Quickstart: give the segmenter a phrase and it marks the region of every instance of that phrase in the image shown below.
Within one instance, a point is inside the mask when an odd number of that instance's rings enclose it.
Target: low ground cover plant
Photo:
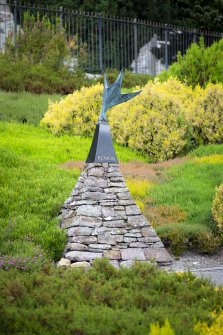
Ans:
[[[150,199],[145,208],[145,213],[154,225],[158,234],[167,245],[170,244],[172,251],[178,254],[189,248],[194,248],[203,253],[213,253],[217,251],[222,242],[221,235],[217,228],[217,222],[213,223],[211,210],[212,206],[212,202],[215,195],[215,189],[216,185],[220,185],[222,181],[223,157],[223,145],[211,145],[200,147],[193,151],[191,155],[184,161],[180,164],[173,165],[166,170],[164,178],[162,178],[161,183],[155,183],[150,190],[149,195]],[[218,202],[221,197],[220,190],[216,202],[216,213],[221,216],[221,208]],[[174,214],[170,213],[174,205]],[[166,221],[161,219],[166,216]],[[168,221],[168,212],[170,217]]]
[[[223,86],[210,84],[204,90],[198,85],[194,90],[176,79],[172,78],[163,83],[157,81],[148,83],[143,89],[141,94],[127,103],[116,106],[109,111],[109,121],[114,139],[118,143],[140,151],[147,156],[151,162],[166,160],[184,154],[190,150],[202,144],[215,143],[222,143],[223,139]],[[60,134],[66,133],[82,135],[92,135],[94,131],[94,126],[100,111],[103,86],[98,84],[89,88],[83,88],[79,91],[77,91],[58,102],[49,103],[48,110],[40,124],[48,127],[53,133]]]
[[[55,269],[46,264],[41,271],[30,273],[22,273],[16,270],[4,271],[0,269],[0,307],[1,311],[0,318],[0,329],[3,334],[44,334],[53,335],[86,334],[90,335],[130,334],[140,335],[149,334],[152,329],[171,330],[180,335],[196,334],[193,327],[199,322],[205,322],[209,325],[215,325],[219,311],[223,306],[223,290],[217,291],[206,279],[198,279],[190,273],[169,274],[146,264],[137,264],[129,269],[118,270],[113,267],[105,260],[94,262],[94,268],[88,271]],[[216,317],[211,313],[216,310]]]
[[[216,227],[219,232],[222,236],[223,238],[223,184],[222,184],[216,189],[216,193],[214,199],[213,198],[212,211],[213,219],[216,225]]]

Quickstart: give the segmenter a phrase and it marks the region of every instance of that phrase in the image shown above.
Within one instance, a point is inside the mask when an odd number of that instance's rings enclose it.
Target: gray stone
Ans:
[[[62,219],[61,228],[68,228],[71,224],[75,215],[75,212],[74,211],[70,211],[67,215],[66,213],[66,216]]]
[[[108,250],[111,249],[111,246],[107,244],[89,244],[89,248],[94,249]]]
[[[123,182],[111,182],[107,185],[110,187],[113,187],[126,188],[126,184]]]
[[[76,200],[72,202],[70,206],[71,206],[71,209],[75,209],[79,206],[84,205],[92,205],[97,204],[97,201],[93,200],[89,200],[91,199],[87,200]]]
[[[136,238],[130,237],[124,237],[124,242],[126,243],[130,243],[135,242],[138,240]]]
[[[135,262],[132,260],[127,260],[125,261],[121,261],[120,264],[121,267],[127,267],[128,268],[132,266],[132,264],[133,266]]]
[[[104,193],[104,199],[102,199],[106,201],[107,199],[107,201],[112,200],[117,200],[117,198],[116,194],[112,193]]]
[[[88,170],[96,167],[102,167],[102,163],[97,163],[93,162],[95,163],[86,163],[86,166],[85,166],[88,172]]]
[[[122,177],[121,173],[119,172],[110,172],[112,173],[107,173],[107,176],[108,178],[113,177]]]
[[[112,182],[124,182],[124,178],[122,177],[111,177],[110,180]]]
[[[67,232],[68,236],[84,235],[90,236],[89,235],[91,234],[92,230],[91,228],[87,227],[73,227],[67,230],[69,231]]]
[[[70,260],[65,258],[61,258],[59,262],[57,263],[57,267],[62,267],[66,268],[70,266],[71,262]]]
[[[96,167],[88,169],[88,176],[103,177],[104,173],[104,168],[102,167],[97,167],[95,168]]]
[[[114,210],[117,211],[124,211],[125,209],[125,207],[123,206],[114,206]]]
[[[103,256],[104,257],[106,257],[110,259],[117,260],[121,259],[121,255],[120,250],[116,250],[112,249],[113,250],[108,250],[104,251]]]
[[[86,245],[78,243],[69,243],[68,249],[72,251],[87,251],[88,249],[88,247]]]
[[[145,227],[141,229],[142,235],[145,237],[149,236],[150,237],[156,237],[157,235],[156,231],[151,227]]]
[[[130,193],[126,191],[127,192],[123,192],[117,193],[118,198],[124,200],[131,200],[132,198]],[[120,201],[119,204],[121,205]],[[122,188],[121,190],[123,190]]]
[[[91,267],[90,263],[85,261],[81,261],[83,262],[76,262],[71,264],[71,268],[87,268]]]
[[[83,244],[90,244],[97,243],[97,238],[94,236],[75,236],[72,238],[72,242]]]
[[[138,238],[139,243],[140,242],[147,243],[152,243],[159,242],[161,241],[159,237],[157,236],[155,237],[146,237]]]
[[[106,227],[115,228],[121,228],[126,227],[126,222],[125,224],[124,220],[116,220],[112,221],[107,221],[103,223],[105,224],[102,224]]]
[[[106,179],[93,177],[89,177],[85,180],[84,185],[85,186],[91,186],[103,188],[107,187],[108,184]]]
[[[112,187],[110,188],[105,188],[104,191],[106,193],[118,193],[122,192],[120,193],[124,192],[127,192],[127,188]]]
[[[96,228],[92,231],[92,235],[94,236],[102,234],[104,234],[104,233],[109,231],[109,228],[107,227],[98,227],[100,228]]]
[[[102,193],[103,191],[103,189],[99,187],[87,186],[88,187],[84,187],[82,190],[83,192],[81,193],[92,192],[98,192]]]
[[[110,234],[117,235],[124,235],[126,233],[126,229],[124,228],[108,228],[110,233]]]
[[[122,219],[127,218],[126,213],[125,211],[116,211],[115,214],[116,220],[118,218]]]
[[[157,262],[158,263],[167,263],[172,262],[172,259],[168,252],[163,248],[157,249],[152,248],[148,248],[143,250],[147,260],[153,260]]]
[[[126,214],[129,215],[137,215],[141,214],[141,212],[139,208],[135,205],[130,205],[132,206],[126,206]]]
[[[132,227],[130,228],[137,227],[143,227],[148,225],[147,221],[146,220],[143,215],[140,215],[136,216],[129,216],[128,219],[128,227]]]
[[[118,165],[114,166],[109,166],[107,171],[109,172],[107,173],[116,172],[120,172],[119,167]]]
[[[70,227],[75,226],[92,227],[100,227],[102,225],[102,221],[101,218],[97,217],[83,216],[76,216],[73,220],[71,224],[70,223]]]
[[[127,232],[125,235],[125,237],[129,237],[138,238],[142,237],[141,233]]]
[[[102,216],[105,217],[113,217],[114,215],[114,209],[110,207],[102,207]]]
[[[138,248],[147,248],[148,246],[148,244],[140,242],[132,242],[134,243],[130,243],[129,247]]]
[[[129,249],[125,249],[121,250],[121,254],[122,260],[136,260],[134,259],[141,260],[146,260],[146,258],[144,253],[142,249],[138,248],[127,248]]]
[[[161,242],[157,242],[152,244],[149,246],[152,248],[164,248],[164,244]]]
[[[101,215],[101,206],[85,205],[83,205],[78,208],[77,209],[77,215],[83,215],[93,217],[91,216],[96,217],[102,216]]]
[[[83,201],[84,199],[88,199],[97,200],[97,201],[107,199],[106,194],[99,192],[86,192],[84,193],[83,193],[82,197]]]
[[[118,201],[119,205],[123,206],[122,205],[124,206],[129,205],[134,205],[135,204],[133,200],[131,200],[119,199]],[[120,194],[119,195],[120,197]]]
[[[76,189],[76,186],[75,188],[72,192],[72,194],[71,192],[72,197],[79,195],[79,191],[80,190]]]
[[[113,245],[116,245],[116,241],[114,237],[111,234],[107,233],[103,233],[105,234],[98,235],[98,243]]]
[[[118,242],[119,244],[119,242],[123,242],[124,238],[123,235],[114,235],[114,237],[117,243]]]
[[[71,195],[70,197],[68,197],[66,201],[63,203],[66,205],[71,203],[73,198],[72,197]]]
[[[116,268],[119,269],[119,262],[116,260],[110,260],[109,263]]]
[[[92,260],[96,258],[102,258],[102,253],[91,252],[79,251],[71,251],[67,253],[66,254],[66,258],[74,262],[79,262]]]
[[[75,186],[75,190],[78,191],[80,190],[78,189],[82,189],[84,184],[83,183],[78,181]],[[73,195],[74,195],[74,194],[73,193]]]
[[[104,200],[99,203],[103,206],[113,206],[118,205],[118,202],[115,200],[112,201],[108,199],[109,200]]]

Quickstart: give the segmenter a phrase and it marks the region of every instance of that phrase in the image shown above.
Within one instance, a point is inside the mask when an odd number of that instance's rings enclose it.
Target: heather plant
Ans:
[[[220,233],[223,234],[223,184],[221,184],[217,189],[216,187],[216,192],[212,205],[212,215],[217,228]]]
[[[44,256],[40,254],[41,255],[29,257],[19,256],[21,257],[11,256],[4,256],[0,257],[0,269],[7,271],[10,270],[15,269],[24,272],[29,272],[34,271],[42,267],[44,263]]]
[[[55,269],[47,264],[38,272],[25,273],[14,269],[7,271],[0,270],[0,331],[5,335],[18,333],[22,335],[29,334],[67,335],[76,334],[103,335],[118,334],[147,335],[153,330],[152,334],[166,334],[195,335],[194,326],[200,321],[212,325],[214,321],[210,314],[214,310],[219,311],[223,306],[223,290],[216,291],[213,285],[206,279],[198,279],[191,273],[167,273],[147,264],[136,263],[133,267],[118,270],[113,267],[105,259],[95,261],[93,268],[88,271],[73,269],[66,270],[62,269]]]

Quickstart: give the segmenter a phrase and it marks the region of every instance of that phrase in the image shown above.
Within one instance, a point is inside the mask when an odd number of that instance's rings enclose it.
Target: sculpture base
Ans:
[[[110,130],[110,128],[107,122],[98,122],[96,126],[96,130],[95,131],[93,140],[86,163],[118,163],[118,162],[113,145]]]

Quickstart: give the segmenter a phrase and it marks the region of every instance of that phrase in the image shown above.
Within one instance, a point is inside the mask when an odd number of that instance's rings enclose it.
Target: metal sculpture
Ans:
[[[106,75],[104,75],[104,90],[103,95],[102,108],[98,121],[103,121],[108,122],[107,118],[106,113],[108,109],[116,105],[126,102],[134,97],[140,93],[142,91],[138,91],[133,93],[121,94],[121,89],[123,77],[123,71],[122,69],[116,81],[113,84],[109,85]]]
[[[106,75],[104,77],[104,89],[103,96],[102,109],[99,117],[91,147],[86,162],[89,163],[118,163],[118,162],[113,145],[110,130],[106,113],[108,109],[116,105],[128,101],[137,95],[142,91],[132,92],[134,93],[121,94],[121,90],[123,75],[123,71],[121,71],[117,79],[113,84],[109,85]]]

